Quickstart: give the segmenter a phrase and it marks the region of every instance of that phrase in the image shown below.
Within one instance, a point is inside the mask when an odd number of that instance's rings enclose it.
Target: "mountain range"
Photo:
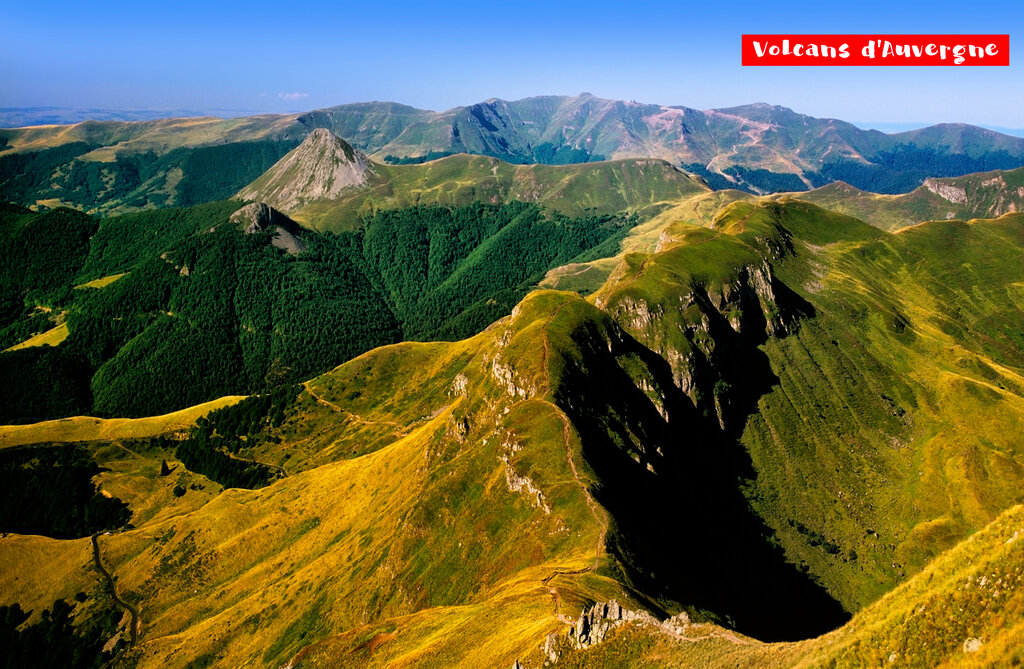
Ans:
[[[125,212],[157,206],[196,204],[226,198],[253,180],[316,128],[327,129],[379,163],[421,162],[461,153],[494,157],[513,164],[563,164],[634,158],[657,158],[701,176],[714,188],[737,188],[758,194],[811,189],[839,179],[864,190],[891,194],[911,191],[929,177],[945,177],[1024,166],[1024,140],[969,125],[947,124],[894,134],[863,130],[841,120],[812,118],[783,107],[758,104],[704,111],[681,107],[602,99],[585,93],[574,97],[550,96],[508,102],[495,99],[438,113],[387,102],[356,103],[292,115],[265,115],[227,119],[188,118],[133,122],[91,121],[73,125],[0,129],[0,187],[12,201],[26,206],[63,204],[97,212]]]
[[[582,97],[489,102],[438,114],[379,102],[289,116],[96,124],[3,131],[0,231],[0,377],[0,450],[0,654],[9,666],[125,667],[630,666],[1012,666],[1024,661],[1024,543],[1024,175],[1017,140],[964,126],[938,126],[895,138],[762,105],[705,112]],[[821,175],[844,172],[912,183],[903,193],[878,193]],[[944,177],[952,165],[984,165],[985,171]],[[750,178],[779,185],[759,195]]]

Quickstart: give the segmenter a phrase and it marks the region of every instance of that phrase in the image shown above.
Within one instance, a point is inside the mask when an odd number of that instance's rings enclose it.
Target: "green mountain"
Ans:
[[[11,207],[0,216],[4,237],[0,255],[12,272],[4,275],[0,367],[4,376],[22,381],[1,390],[0,424],[29,422],[86,413],[108,416],[141,416],[177,410],[224,395],[257,392],[312,377],[372,348],[409,338],[428,339],[468,336],[506,313],[554,266],[616,254],[619,241],[637,221],[626,216],[593,214],[570,217],[528,203],[476,204],[453,208],[425,205],[377,212],[364,218],[360,230],[335,235],[305,230],[268,205],[224,202],[183,209],[165,209],[98,220],[65,208],[37,214]],[[63,337],[48,339],[45,334],[58,327]]]
[[[1024,264],[1024,214],[986,220],[929,222],[893,233],[792,198],[771,200],[704,191],[631,229],[605,278],[591,295],[549,290],[529,291],[503,318],[482,318],[462,340],[400,343],[373,349],[325,373],[210,412],[184,435],[167,420],[128,421],[116,438],[74,422],[87,454],[103,469],[91,484],[128,505],[131,523],[106,536],[64,539],[16,534],[0,539],[0,581],[8,624],[4,634],[23,645],[74,613],[59,639],[97,628],[122,666],[623,666],[980,665],[1020,658],[1020,505],[1024,483]],[[153,267],[165,267],[173,298],[167,318],[202,323],[186,296],[224,315],[224,287],[204,293],[198,279],[234,268],[233,286],[292,285],[291,270],[311,263],[313,249],[350,240],[353,261],[406,333],[428,331],[458,295],[479,305],[491,271],[520,271],[542,239],[558,245],[537,267],[587,262],[588,234],[602,226],[512,203],[377,211],[359,234],[331,235],[296,230],[309,248],[295,256],[270,241],[290,224],[276,216],[246,236],[247,223],[226,221],[239,203],[208,205],[226,220],[211,232],[196,208],[179,211],[181,226],[124,217],[99,221],[77,281],[113,272],[92,250],[109,222],[127,221],[107,238],[111,259],[130,253],[112,241],[134,234]],[[10,224],[33,232],[37,217],[63,216],[87,226],[92,219],[66,212],[35,215],[13,209]],[[244,282],[238,248],[268,260]],[[127,286],[142,264],[89,296]],[[0,428],[8,452],[28,428]],[[167,249],[152,240],[154,230],[181,240]],[[216,331],[256,337],[243,322]],[[204,359],[197,346],[167,359]],[[33,429],[62,442],[56,426]],[[324,268],[343,267],[323,250]],[[16,450],[11,467],[32,461]]]
[[[1024,210],[1024,168],[1006,171],[996,171],[943,179],[927,179],[923,185],[904,195],[883,195],[862,191],[842,182],[838,182],[797,195],[801,199],[835,211],[848,214],[887,230],[894,230],[929,220],[985,218],[995,218],[1005,214]]]
[[[303,224],[316,229],[338,231],[358,228],[363,218],[380,211],[429,204],[457,207],[479,202],[535,202],[568,216],[625,212],[648,218],[679,199],[708,191],[702,181],[660,160],[626,160],[584,165],[545,166],[541,165],[515,166],[492,158],[464,155],[451,156],[421,164],[394,166],[375,163],[326,130],[318,129],[268,171],[236,194],[237,199],[270,203]]]
[[[877,193],[906,193],[932,177],[949,177],[996,169],[1014,169],[1024,164],[1024,140],[970,126],[950,124],[890,135],[861,129],[840,120],[812,118],[782,107],[760,104],[706,111],[687,108],[602,99],[583,93],[575,97],[550,96],[511,101],[491,100],[438,113],[387,102],[349,104],[300,114],[226,119],[190,118],[125,123],[109,121],[0,130],[0,191],[4,199],[26,206],[71,206],[93,212],[125,212],[155,207],[188,205],[223,199],[247,185],[315,129],[327,129],[378,162],[401,165],[466,153],[492,157],[514,164],[563,164],[654,157],[702,176],[714,189],[739,188],[754,193],[806,190],[839,180]]]

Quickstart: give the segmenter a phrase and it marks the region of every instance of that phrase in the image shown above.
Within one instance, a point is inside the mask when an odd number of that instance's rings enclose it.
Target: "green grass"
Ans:
[[[78,289],[92,288],[97,289],[105,287],[110,284],[127,275],[127,273],[117,273],[82,283],[74,287]]]
[[[1015,170],[997,171],[933,180],[933,187],[921,186],[904,195],[881,195],[860,190],[843,183],[835,183],[798,195],[800,199],[834,211],[857,217],[882,229],[893,231],[926,221],[947,219],[994,218],[1010,212],[1024,210],[1024,197],[1020,190],[1024,185],[1024,167]],[[949,188],[947,197],[941,196],[941,187]]]
[[[33,336],[28,339],[6,349],[4,351],[11,351],[40,346],[57,346],[67,338],[68,334],[68,327],[66,323],[62,323],[47,331]]]
[[[177,499],[157,467],[161,452],[125,453],[111,442],[96,447],[111,466],[100,481],[137,512],[136,529],[103,539],[104,555],[123,593],[145,611],[141,645],[128,659],[142,667],[219,663],[228,666],[463,666],[540,664],[539,647],[585,605],[607,599],[751,627],[758,615],[796,626],[799,614],[824,617],[823,591],[856,615],[837,631],[801,643],[763,644],[704,621],[687,629],[688,642],[626,627],[606,645],[564,658],[566,666],[634,665],[855,666],[884,664],[890,655],[922,667],[955,661],[982,666],[1021,649],[1020,542],[1024,409],[1020,294],[1023,217],[923,225],[894,235],[802,202],[733,202],[717,216],[668,223],[652,249],[639,239],[591,298],[550,290],[531,292],[507,318],[460,342],[406,343],[374,349],[308,382],[278,424],[248,438],[239,454],[286,467],[290,475],[261,490],[193,491]],[[95,579],[74,549],[36,538],[13,537],[0,541],[0,592],[24,605]],[[63,576],[16,580],[38,559],[54,559]],[[965,639],[984,638],[979,655],[962,653]],[[642,542],[675,550],[652,556]]]
[[[474,202],[496,203],[517,200],[540,203],[568,216],[617,213],[636,213],[648,218],[679,199],[705,192],[706,188],[684,173],[661,161],[651,160],[630,160],[562,166],[534,165],[512,165],[493,158],[460,154],[421,165],[390,166],[374,164],[376,175],[367,187],[344,192],[336,199],[311,203],[289,214],[296,220],[314,229],[336,231],[358,229],[361,217],[381,209],[396,209],[422,204],[437,204],[451,207],[464,206]]]

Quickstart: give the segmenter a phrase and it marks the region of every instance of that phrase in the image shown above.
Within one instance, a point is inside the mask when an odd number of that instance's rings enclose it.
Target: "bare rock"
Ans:
[[[350,145],[326,129],[319,128],[312,131],[300,145],[287,154],[266,172],[239,192],[236,197],[240,199],[265,202],[285,212],[292,212],[313,201],[338,198],[344,191],[366,186],[374,172],[371,161]]]
[[[286,251],[293,255],[298,255],[307,248],[301,237],[301,227],[291,219],[272,207],[262,202],[255,202],[247,205],[234,212],[229,219],[231,223],[241,226],[247,235],[269,230],[274,233],[271,243],[276,247]]]

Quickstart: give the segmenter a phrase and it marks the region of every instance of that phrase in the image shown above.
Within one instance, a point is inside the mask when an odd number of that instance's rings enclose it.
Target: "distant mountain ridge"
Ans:
[[[171,118],[214,116],[227,118],[253,115],[257,113],[251,110],[219,109],[208,110],[178,109],[128,109],[74,108],[42,106],[40,107],[12,107],[0,108],[0,128],[14,128],[55,124],[75,124],[87,121],[119,121],[130,122]]]
[[[133,122],[91,121],[74,125],[0,129],[0,198],[26,205],[65,204],[91,211],[125,211],[214,200],[239,190],[315,129],[327,129],[376,161],[395,164],[426,161],[458,153],[490,156],[515,164],[568,164],[631,158],[658,158],[701,176],[714,189],[736,188],[757,194],[805,190],[840,181],[877,193],[908,193],[928,179],[1024,166],[1024,139],[964,124],[943,124],[890,135],[834,119],[819,119],[765,103],[711,110],[604,99],[586,93],[575,96],[541,96],[512,101],[493,99],[436,113],[392,102],[355,103],[288,115],[262,115],[231,119],[195,118]],[[200,168],[183,164],[197,151],[220,152],[216,167],[208,156],[201,161],[214,182],[224,187],[209,193],[182,193],[180,169],[186,178]],[[235,146],[245,145],[250,169],[239,170]]]
[[[887,230],[896,230],[928,220],[990,218],[997,218],[1006,214],[1024,211],[1024,167],[1015,170],[986,172],[951,178],[929,178],[920,186],[909,193],[897,195],[882,195],[863,191],[843,182],[836,182],[808,192],[795,194],[801,199],[838,212],[853,216]]]
[[[585,164],[551,165],[516,165],[488,156],[459,154],[421,163],[390,165],[373,161],[325,128],[317,128],[296,148],[235,194],[233,199],[270,204],[307,227],[332,231],[359,229],[362,220],[377,211],[430,204],[459,207],[482,201],[491,204],[515,201],[535,203],[569,216],[618,213],[649,217],[680,198],[709,190],[703,180],[660,159],[628,159]]]

